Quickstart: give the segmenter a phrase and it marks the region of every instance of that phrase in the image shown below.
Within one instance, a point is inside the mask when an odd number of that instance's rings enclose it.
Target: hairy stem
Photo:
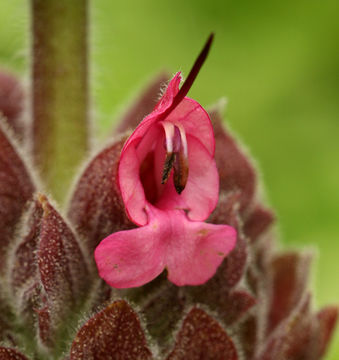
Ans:
[[[32,51],[33,55],[32,68],[32,90],[33,94],[32,105],[33,127],[33,155],[47,187],[58,201],[62,201],[64,198],[75,170],[83,158],[88,148],[88,61],[87,57],[88,49],[87,35],[88,27],[88,0],[31,0],[32,24]]]

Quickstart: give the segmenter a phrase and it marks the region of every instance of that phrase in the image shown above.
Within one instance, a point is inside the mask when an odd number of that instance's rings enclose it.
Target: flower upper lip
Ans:
[[[178,72],[171,81],[166,92],[152,113],[141,122],[126,142],[122,150],[118,171],[118,182],[127,213],[131,220],[138,225],[145,225],[148,221],[147,215],[144,210],[147,203],[166,210],[178,208],[187,209],[189,219],[197,221],[201,221],[206,219],[215,207],[218,199],[218,176],[213,157],[215,148],[213,129],[208,115],[202,107],[195,101],[187,97],[162,121],[162,114],[170,107],[179,91],[179,84],[182,76]]]

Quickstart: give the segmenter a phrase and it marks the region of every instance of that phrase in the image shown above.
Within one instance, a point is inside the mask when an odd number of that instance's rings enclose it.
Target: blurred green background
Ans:
[[[226,114],[228,123],[257,160],[270,204],[276,209],[279,222],[278,231],[283,246],[301,247],[306,246],[316,249],[316,270],[313,277],[313,286],[316,290],[315,306],[339,302],[339,141],[339,0],[307,1],[298,0],[272,1],[199,0],[179,1],[134,0],[130,1],[93,0],[91,33],[92,79],[96,127],[99,136],[103,136],[112,126],[114,120],[128,102],[151,76],[161,69],[180,70],[186,75],[211,30],[217,34],[210,57],[189,94],[205,106],[212,104],[225,95],[229,99]],[[29,13],[27,0],[1,0],[0,5],[0,64],[28,77]],[[327,356],[328,360],[339,360],[339,331]]]

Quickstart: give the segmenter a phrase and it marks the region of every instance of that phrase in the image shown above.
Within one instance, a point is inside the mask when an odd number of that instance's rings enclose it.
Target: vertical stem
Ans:
[[[57,200],[62,201],[64,198],[75,170],[83,158],[88,148],[88,62],[87,58],[88,46],[87,41],[88,19],[88,5],[87,0],[31,0],[32,24],[33,37],[32,48],[33,55],[32,70],[33,82],[32,86],[33,98],[32,108],[33,116],[33,150],[35,161],[49,190]]]

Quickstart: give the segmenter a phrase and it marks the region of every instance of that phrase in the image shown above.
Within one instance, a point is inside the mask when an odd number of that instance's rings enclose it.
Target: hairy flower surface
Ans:
[[[169,84],[167,89],[152,113],[147,116],[138,126],[126,142],[122,150],[118,170],[118,183],[128,216],[139,228],[117,232],[104,239],[95,251],[95,258],[101,277],[113,287],[124,288],[140,286],[152,280],[166,268],[169,280],[178,285],[199,285],[211,278],[225,257],[235,246],[236,232],[231,226],[208,224],[204,222],[217,205],[219,192],[219,176],[214,158],[215,144],[212,125],[207,112],[195,101],[185,96],[177,106],[174,101],[178,95],[181,76],[178,72]]]

